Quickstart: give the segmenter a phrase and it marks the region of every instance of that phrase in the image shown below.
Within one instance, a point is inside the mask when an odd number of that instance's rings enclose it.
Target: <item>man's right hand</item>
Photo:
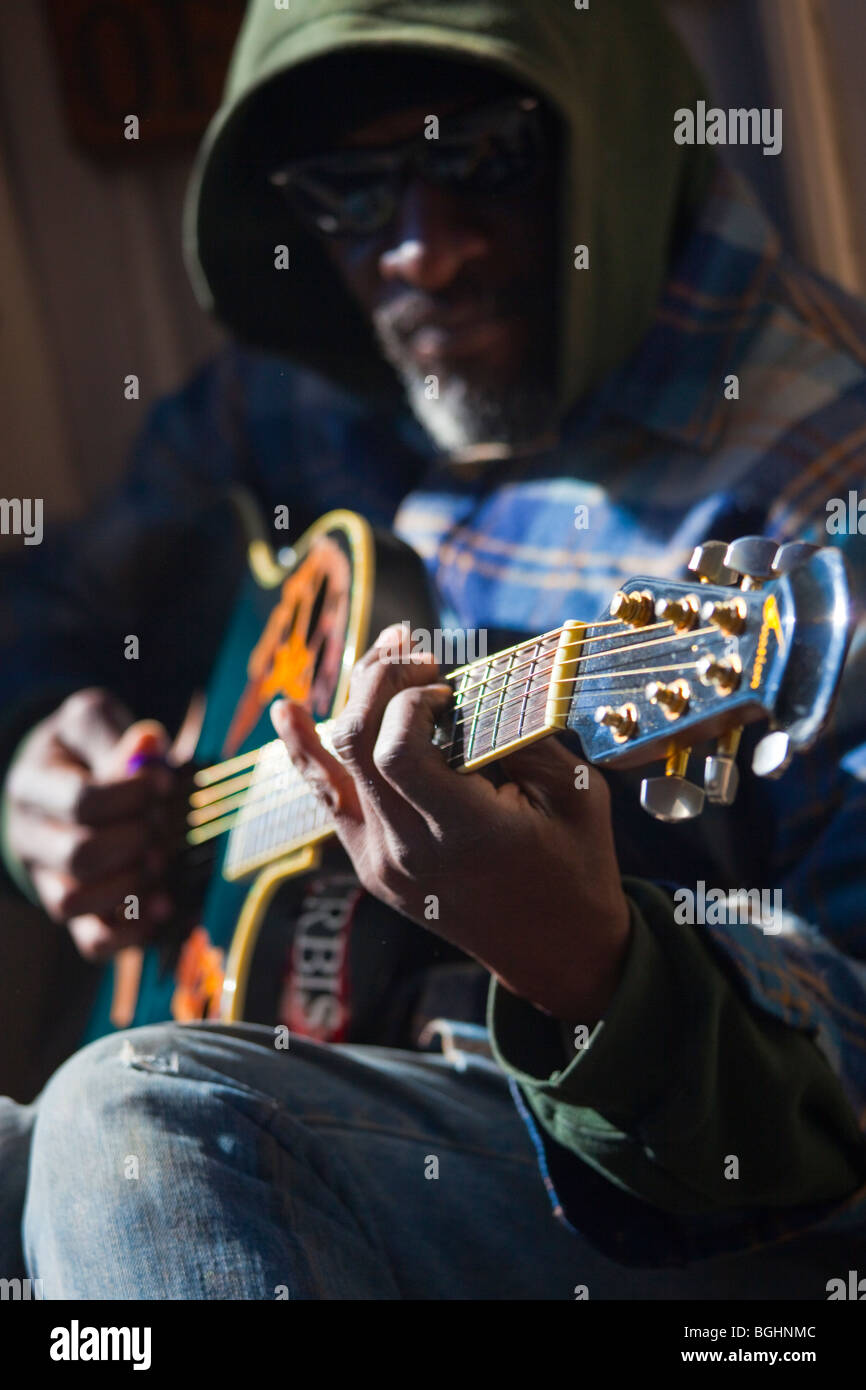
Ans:
[[[150,721],[135,723],[127,710],[103,690],[89,689],[75,693],[33,730],[13,762],[6,785],[6,833],[9,847],[25,868],[48,915],[67,926],[81,956],[91,961],[106,961],[122,948],[146,942],[173,915],[174,905],[161,883],[169,860],[167,808],[177,777],[162,761],[168,750],[168,736],[162,726]]]

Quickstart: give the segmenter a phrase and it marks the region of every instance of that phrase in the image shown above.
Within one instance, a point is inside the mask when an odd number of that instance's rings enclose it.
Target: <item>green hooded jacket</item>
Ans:
[[[555,0],[291,0],[285,9],[268,0],[252,0],[233,57],[223,103],[207,131],[191,184],[184,227],[187,264],[199,298],[242,342],[276,352],[362,392],[394,389],[395,379],[375,347],[369,328],[341,285],[318,245],[293,219],[267,179],[274,156],[286,160],[322,114],[340,102],[346,72],[363,72],[363,56],[390,54],[398,69],[402,50],[418,50],[495,69],[542,96],[561,118],[563,159],[561,205],[563,219],[556,270],[565,295],[560,352],[559,406],[565,411],[634,349],[650,325],[668,264],[672,236],[680,216],[703,197],[712,165],[709,150],[674,143],[674,112],[701,97],[700,81],[677,38],[649,0],[622,0],[586,10]],[[574,248],[588,246],[592,274],[574,268]],[[275,246],[289,246],[290,270],[275,270]]]

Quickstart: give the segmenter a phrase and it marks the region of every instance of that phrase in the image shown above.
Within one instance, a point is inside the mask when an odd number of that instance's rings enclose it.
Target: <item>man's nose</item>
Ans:
[[[490,248],[489,237],[468,221],[462,199],[448,190],[414,179],[406,187],[388,233],[388,246],[379,256],[379,271],[385,281],[401,280],[412,287],[432,293],[447,288],[469,262],[486,256]]]

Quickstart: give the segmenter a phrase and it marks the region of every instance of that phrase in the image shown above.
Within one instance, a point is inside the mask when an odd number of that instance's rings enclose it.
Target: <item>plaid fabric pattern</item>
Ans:
[[[857,489],[866,498],[866,309],[786,258],[775,232],[742,182],[727,173],[720,180],[671,276],[654,327],[636,355],[571,422],[555,454],[502,477],[457,487],[442,475],[415,490],[399,508],[395,528],[427,558],[449,620],[457,625],[543,632],[571,618],[597,618],[615,589],[634,574],[682,576],[694,544],[753,533],[841,546],[847,557],[859,626],[834,724],[818,746],[773,784],[745,776],[732,811],[708,812],[693,831],[671,833],[634,809],[635,779],[612,777],[623,870],[670,884],[782,890],[784,930],[771,936],[755,925],[704,926],[758,1008],[815,1036],[866,1129],[866,708],[862,693],[866,535],[827,535],[827,502]],[[575,507],[587,507],[587,529],[575,529]],[[739,378],[739,399],[725,399],[731,376]],[[741,765],[747,769],[753,740],[746,737]]]

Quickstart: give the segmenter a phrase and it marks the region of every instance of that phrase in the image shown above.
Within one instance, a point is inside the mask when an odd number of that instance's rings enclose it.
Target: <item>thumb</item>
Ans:
[[[519,786],[526,795],[550,813],[575,814],[574,798],[576,786],[590,786],[588,765],[580,755],[570,750],[556,737],[542,739],[504,758],[501,765],[507,777]]]
[[[96,781],[107,782],[125,780],[153,764],[162,764],[168,753],[170,742],[168,734],[163,725],[154,720],[141,720],[129,726],[115,745],[100,760],[95,769]]]

